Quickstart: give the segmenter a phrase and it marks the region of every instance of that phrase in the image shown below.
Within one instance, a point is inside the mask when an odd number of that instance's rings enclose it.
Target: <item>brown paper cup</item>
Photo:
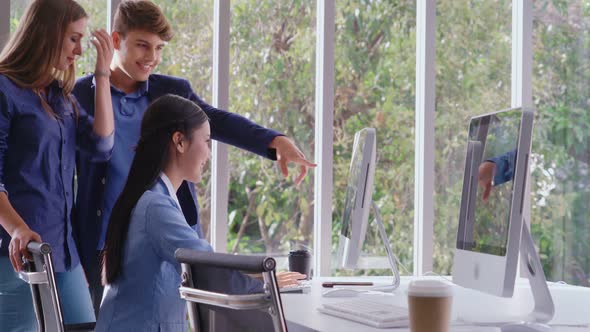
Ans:
[[[451,314],[452,300],[452,286],[437,280],[415,280],[410,283],[407,293],[408,297],[410,324],[410,330],[413,332],[449,332],[449,327]]]

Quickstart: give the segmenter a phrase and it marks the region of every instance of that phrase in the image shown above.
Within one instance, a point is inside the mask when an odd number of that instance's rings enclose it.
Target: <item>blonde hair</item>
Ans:
[[[44,109],[54,117],[58,117],[41,95],[40,91],[54,80],[60,80],[64,94],[72,103],[77,114],[77,110],[70,94],[75,84],[75,68],[73,63],[64,71],[55,68],[61,54],[65,34],[69,24],[87,16],[83,8],[73,0],[35,0],[27,8],[25,13],[22,17],[16,30],[7,43],[0,54],[0,73],[8,77],[17,85],[23,88],[29,88],[35,91],[40,98]]]

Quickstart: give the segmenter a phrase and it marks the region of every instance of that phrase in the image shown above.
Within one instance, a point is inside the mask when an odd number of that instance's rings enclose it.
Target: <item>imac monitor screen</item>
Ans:
[[[342,227],[339,242],[338,256],[341,260],[340,265],[342,268],[353,269],[356,267],[362,248],[365,237],[372,197],[373,183],[376,159],[376,136],[375,129],[371,128],[364,128],[355,134],[353,149],[346,192],[346,197],[344,210],[342,220]]]
[[[453,279],[455,283],[492,294],[507,297],[512,296],[518,261],[522,224],[522,218],[528,162],[530,151],[533,116],[533,110],[510,109],[472,118],[469,127],[459,222],[453,269]]]

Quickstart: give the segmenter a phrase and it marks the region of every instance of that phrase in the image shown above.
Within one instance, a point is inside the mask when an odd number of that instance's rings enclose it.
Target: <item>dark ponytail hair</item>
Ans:
[[[135,154],[124,189],[113,207],[108,226],[102,265],[102,283],[106,284],[114,282],[122,272],[123,250],[126,240],[132,211],[142,195],[154,185],[170,160],[169,151],[169,146],[172,141],[172,135],[176,132],[181,132],[190,142],[194,131],[208,121],[208,117],[199,106],[187,99],[174,95],[167,94],[157,99],[149,105],[142,120],[140,138],[136,148]]]

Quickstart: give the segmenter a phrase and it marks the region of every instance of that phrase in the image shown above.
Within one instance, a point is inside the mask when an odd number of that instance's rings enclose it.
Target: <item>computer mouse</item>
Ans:
[[[332,288],[334,289],[323,290],[322,293],[322,297],[354,297],[359,295],[359,291],[354,289],[340,288]]]

